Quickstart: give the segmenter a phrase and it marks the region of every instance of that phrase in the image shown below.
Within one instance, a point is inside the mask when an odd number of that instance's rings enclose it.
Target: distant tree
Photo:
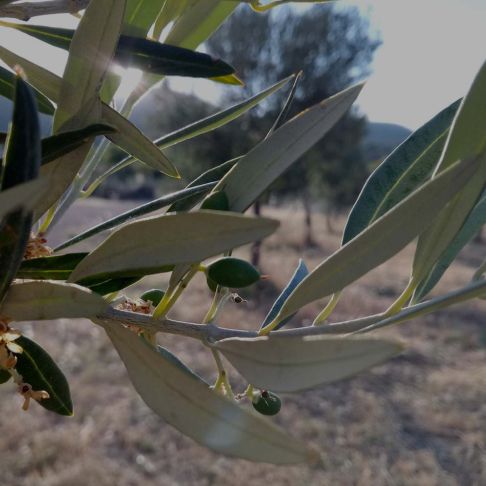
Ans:
[[[296,91],[291,111],[291,116],[363,78],[368,73],[373,54],[379,42],[370,35],[368,24],[354,8],[314,7],[302,12],[289,8],[258,16],[247,8],[240,8],[207,43],[209,51],[233,63],[246,83],[244,91],[249,95],[290,74],[303,70],[303,77]],[[351,112],[319,143],[297,164],[271,187],[271,195],[281,198],[301,198],[306,214],[306,227],[305,244],[312,244],[311,201],[324,202],[328,214],[352,202],[369,172],[359,146],[366,126],[364,118],[355,112]],[[233,155],[237,155],[249,149],[255,143],[255,130],[245,140],[246,146],[242,146],[242,135],[248,126],[256,127],[259,140],[263,137],[282,107],[282,97],[274,96],[255,110],[238,125],[234,124],[227,127],[226,132],[232,131],[239,142]],[[225,99],[241,98],[241,89],[227,89]]]

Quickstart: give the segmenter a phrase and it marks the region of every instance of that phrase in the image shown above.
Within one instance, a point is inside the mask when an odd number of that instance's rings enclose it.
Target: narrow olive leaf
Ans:
[[[111,140],[129,153],[144,160],[149,166],[174,176],[178,176],[177,171],[161,151],[132,124],[121,115],[106,104],[102,104],[102,115],[106,124],[115,128],[118,133],[111,135]],[[72,181],[79,169],[80,165],[88,153],[91,143],[88,141],[73,151],[43,167],[41,171],[42,175],[51,179],[51,191],[40,201],[36,208],[35,220],[39,218],[64,192]],[[31,81],[32,85],[38,89],[55,102],[58,101],[62,80],[54,74],[14,54],[0,46],[0,57],[10,66],[21,65]]]
[[[172,272],[174,268],[174,265],[155,265],[141,268],[129,268],[113,271],[100,273],[93,276],[87,277],[76,282],[83,287],[91,288],[90,289],[113,280],[136,278],[138,280],[148,275],[158,274]]]
[[[103,122],[117,129],[117,133],[107,134],[107,138],[117,145],[117,146],[145,164],[154,169],[176,178],[180,177],[178,171],[170,161],[156,145],[148,138],[134,125],[128,120],[116,111],[107,105],[103,103],[101,117]]]
[[[8,99],[13,100],[14,96],[15,75],[11,72],[0,66],[0,95]],[[51,116],[54,112],[54,107],[52,103],[43,95],[36,90],[34,93],[38,106],[40,112]]]
[[[53,132],[57,133],[62,128],[66,129],[69,121],[76,116],[75,125],[68,128],[80,128],[79,123],[81,117],[83,125],[100,122],[100,106],[99,91],[115,50],[121,30],[126,0],[107,0],[103,2],[90,2],[75,32],[70,45],[69,54],[62,81],[59,96],[59,100],[53,123]]]
[[[9,371],[5,369],[0,369],[0,384],[3,384],[9,381],[12,377]]]
[[[402,346],[391,341],[372,339],[343,338],[326,336],[288,337],[279,337],[275,335],[270,337],[248,338],[232,338],[219,341],[214,345],[249,383],[259,388],[280,392],[294,392],[333,382],[347,378],[385,361],[402,351]]]
[[[71,318],[92,317],[105,311],[108,305],[100,296],[78,285],[62,283],[57,281],[43,280],[45,281],[26,281],[12,284],[9,289],[0,308],[0,314],[8,317],[15,321],[46,320],[62,318]]]
[[[124,18],[123,29],[123,34],[145,37],[150,28],[159,14],[164,5],[165,0],[127,0]]]
[[[444,206],[469,180],[478,168],[478,160],[465,160],[457,163],[437,177],[431,180],[401,202],[357,236],[330,256],[305,278],[292,292],[279,313],[279,320],[291,315],[304,305],[339,291],[368,272],[387,260],[402,249],[433,222]]]
[[[215,183],[213,182],[185,189],[166,195],[130,210],[123,213],[83,232],[55,248],[55,251],[59,251],[82,241],[103,231],[114,228],[135,218],[147,215],[149,213],[159,210],[172,204],[192,196],[201,194],[204,195],[214,187]]]
[[[237,212],[243,212],[257,199],[272,182],[331,129],[350,107],[358,95],[362,88],[361,84],[347,89],[329,98],[296,116],[285,124],[238,161],[236,165],[220,182],[213,191],[224,191],[228,197],[231,210]]]
[[[224,125],[236,119],[257,105],[262,101],[279,90],[287,84],[294,76],[292,75],[267,88],[256,95],[232,106],[177,130],[154,141],[154,143],[162,149],[166,148],[211,131]]]
[[[13,116],[7,139],[5,154],[5,159],[0,166],[1,192],[6,191],[22,184],[36,179],[39,173],[41,154],[40,129],[36,103],[32,89],[24,80],[17,76],[15,87]],[[0,247],[0,303],[20,267],[30,235],[33,219],[33,211],[20,208],[3,217],[0,222],[0,239],[2,243]]]
[[[74,253],[36,258],[23,261],[16,277],[21,279],[44,280],[66,280],[73,270],[88,253],[82,252],[80,253]]]
[[[48,410],[64,416],[73,416],[73,409],[69,385],[64,375],[58,366],[47,352],[43,348],[33,341],[24,336],[20,336],[16,341],[23,349],[22,353],[17,355],[17,360],[16,369],[22,377],[24,383],[31,385],[34,391],[47,391],[50,397],[37,401],[41,406]]]
[[[464,188],[451,202],[447,208],[427,231],[419,238],[413,264],[412,277],[415,281],[423,279],[429,272],[440,256],[444,252],[464,223],[482,193],[486,183],[486,61],[479,70],[454,119],[444,151],[434,174],[435,176],[456,161],[471,158],[476,158],[480,160],[480,164],[475,174]]]
[[[207,54],[176,46],[157,42],[145,38],[120,34],[113,59],[122,66],[136,68],[152,74],[167,76],[173,75],[178,76],[209,78],[214,78],[228,76],[234,73],[234,68],[225,62]],[[51,45],[64,49],[70,49],[71,41],[75,32],[71,29],[25,24],[17,24],[0,21],[0,25],[16,29],[46,42]]]
[[[450,126],[461,101],[459,99],[440,112],[425,124],[414,132],[384,160],[368,179],[362,190],[349,215],[343,235],[342,243],[345,244],[357,235],[373,222],[414,191],[430,177],[440,157]]]
[[[16,54],[2,46],[0,46],[0,57],[11,69],[15,69],[17,65],[21,66],[26,75],[29,80],[29,82],[33,87],[55,103],[58,102],[62,79],[53,73],[30,61]]]
[[[76,149],[92,137],[103,135],[112,134],[117,131],[114,127],[104,124],[93,124],[77,130],[67,131],[42,139],[42,155],[41,164],[44,165]]]
[[[209,132],[225,125],[236,119],[254,107],[262,101],[280,89],[293,78],[290,76],[244,101],[179,129],[164,136],[154,141],[154,142],[161,150]],[[111,168],[95,181],[96,187],[109,176],[128,166],[136,160],[132,157],[127,157]]]
[[[209,169],[200,175],[185,187],[188,188],[195,187],[199,185],[218,181],[236,164],[240,157],[225,162],[213,168]],[[187,211],[191,209],[200,202],[203,196],[202,195],[198,195],[183,200],[173,204],[169,207],[168,212],[178,212]]]
[[[207,384],[183,370],[169,358],[152,347],[134,333],[117,324],[95,321],[103,326],[125,365],[131,382],[144,401],[151,409],[179,431],[201,444],[219,453],[258,462],[265,462],[277,464],[289,464],[309,461],[315,458],[314,453],[301,442],[287,435],[280,429],[251,411],[247,411],[225,397],[211,390]]]
[[[429,314],[448,307],[454,305],[476,298],[486,299],[486,280],[479,280],[471,283],[458,290],[453,291],[439,297],[406,308],[400,312],[389,317],[382,316],[383,318],[368,325],[359,326],[357,329],[342,329],[349,326],[342,326],[341,331],[348,332],[365,333],[394,324],[400,323]],[[324,325],[321,329],[325,329]]]
[[[73,282],[103,273],[132,270],[140,270],[157,266],[198,262],[228,250],[268,236],[279,226],[277,221],[265,218],[253,218],[227,213],[220,213],[212,211],[201,211],[197,213],[185,213],[157,216],[140,220],[127,224],[114,232],[79,264],[68,279]]]
[[[9,213],[16,209],[23,208],[26,210],[33,210],[47,195],[51,189],[49,180],[45,178],[40,178],[35,180],[18,185],[11,189],[0,192],[0,218],[4,218]]]
[[[470,240],[476,236],[481,229],[486,223],[486,192],[483,195],[469,215],[465,222],[454,238],[446,249],[442,254],[427,276],[421,281],[414,293],[412,300],[413,303],[419,302],[432,290],[455,259],[459,253]]]
[[[41,139],[41,150],[42,152],[41,165],[45,165],[60,157],[69,153],[83,145],[90,137],[109,134],[117,131],[114,128],[108,125],[100,124],[94,124],[78,130],[69,131]]]
[[[294,80],[289,93],[285,102],[274,123],[268,133],[267,138],[276,130],[286,122],[293,102],[298,84],[302,76],[302,70],[294,76]]]
[[[94,137],[90,141],[84,142],[73,150],[41,167],[41,175],[50,180],[51,189],[44,199],[43,198],[35,208],[34,215],[34,221],[39,220],[42,216],[65,192],[69,187],[78,173],[83,162],[88,154]]]
[[[153,38],[159,39],[163,30],[172,22],[181,15],[188,5],[188,0],[165,0],[162,8],[160,11],[158,16],[155,21],[154,26]]]
[[[165,360],[170,362],[176,366],[181,370],[192,377],[203,383],[207,384],[203,378],[201,377],[184,363],[175,355],[165,348],[161,347],[162,346],[157,346],[157,351],[163,356]]]
[[[99,282],[92,282],[88,287],[90,290],[102,296],[123,290],[130,286],[139,281],[141,277],[120,277],[105,280],[101,279]]]
[[[17,278],[35,280],[67,280],[74,269],[89,253],[70,253],[72,254],[57,255],[27,260],[23,261],[17,274]],[[97,294],[104,295],[121,290],[136,282],[146,275],[147,271],[137,275],[113,275],[105,274],[94,279],[90,279],[80,282],[82,286],[88,288]],[[164,268],[160,268],[153,269],[153,273],[160,273],[172,271],[172,265]]]
[[[275,301],[272,307],[260,327],[260,330],[271,323],[279,313],[286,300],[292,292],[309,273],[307,267],[302,259],[300,259],[297,267],[289,282]],[[295,314],[293,314],[284,319],[276,326],[274,330],[277,330],[283,327]]]
[[[243,86],[246,84],[235,74],[230,74],[230,75],[214,77],[208,78],[211,80],[220,83],[235,86]]]
[[[235,69],[224,61],[215,58],[207,54],[167,44],[163,44],[143,38],[121,36],[119,42],[115,60],[123,66],[138,68],[146,72],[158,75],[172,75],[189,77],[212,78],[234,74]]]
[[[213,34],[224,21],[238,6],[238,2],[215,0],[199,0],[188,4],[178,17],[174,19],[174,23],[165,40],[166,43],[192,49],[196,48]]]
[[[114,109],[103,103],[101,107],[101,117],[103,123],[113,127],[117,132],[109,135],[110,140],[131,155],[154,169],[178,178],[177,170],[162,152],[139,130]],[[22,66],[33,86],[53,101],[58,102],[60,94],[62,80],[53,73],[32,63],[0,46],[0,58],[12,68],[17,64]],[[63,165],[49,167],[49,174],[53,174],[54,181],[52,186],[57,189],[39,210],[40,215],[61,196],[73,178],[85,156],[83,154],[89,150],[89,143],[85,143],[75,154],[63,161]],[[83,128],[87,123],[80,123]]]

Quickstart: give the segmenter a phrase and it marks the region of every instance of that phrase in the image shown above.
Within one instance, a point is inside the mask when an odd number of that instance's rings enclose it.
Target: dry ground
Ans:
[[[486,335],[484,302],[476,301],[382,332],[405,342],[407,351],[392,361],[350,380],[297,395],[285,396],[283,410],[276,420],[292,434],[320,447],[324,454],[325,464],[315,467],[301,466],[279,467],[230,459],[210,452],[172,429],[147,408],[129,384],[124,368],[101,330],[87,321],[73,320],[18,325],[44,345],[58,361],[70,380],[76,414],[72,419],[59,418],[34,405],[26,414],[20,410],[20,399],[9,384],[0,388],[0,461],[3,486],[25,486],[232,485],[264,484],[283,485],[477,485],[486,485]],[[324,220],[317,216],[315,232],[319,247],[311,249],[301,249],[303,231],[301,214],[290,209],[265,211],[283,221],[282,229],[264,243],[262,270],[271,277],[259,291],[245,292],[248,304],[229,307],[220,322],[228,325],[253,328],[261,321],[277,292],[285,283],[301,254],[312,268],[339,245],[339,235],[326,235]],[[385,308],[404,286],[412,254],[409,248],[349,288],[331,320],[339,320],[379,312]],[[52,243],[124,208],[128,203],[91,200],[71,211],[62,228],[57,228],[52,236]],[[209,377],[215,377],[210,355],[194,341],[162,336],[163,342],[194,368]],[[470,245],[441,285],[441,290],[454,288],[467,281],[484,254],[484,246]],[[173,316],[190,320],[200,319],[209,304],[209,294],[202,279],[195,282]],[[300,315],[301,322],[311,319],[319,308],[315,305],[307,307]],[[144,288],[160,284],[160,277],[152,277],[143,282]],[[130,290],[134,296],[140,292],[140,287]]]

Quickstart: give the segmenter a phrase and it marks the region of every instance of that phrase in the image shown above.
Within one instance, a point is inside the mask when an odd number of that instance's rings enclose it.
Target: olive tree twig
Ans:
[[[20,20],[27,21],[32,17],[55,14],[70,13],[74,14],[86,8],[90,0],[47,0],[49,1],[33,2],[25,2],[0,6],[0,17],[5,17],[14,18]]]
[[[390,325],[404,322],[471,299],[486,296],[486,280],[480,280],[464,287],[427,301],[404,309],[393,316],[388,316],[383,313],[353,320],[319,326],[312,326],[274,331],[270,332],[269,336],[289,337],[296,336],[310,336],[336,334],[344,335],[345,334],[366,332]],[[214,342],[222,339],[238,337],[243,338],[258,338],[258,331],[252,331],[220,327],[213,324],[202,324],[166,319],[156,319],[149,315],[134,313],[110,308],[105,312],[97,317],[96,320],[110,324],[115,322],[153,331],[186,336],[207,342]]]

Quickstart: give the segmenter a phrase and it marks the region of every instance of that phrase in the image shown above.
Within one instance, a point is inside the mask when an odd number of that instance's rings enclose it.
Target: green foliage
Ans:
[[[486,63],[480,70],[464,100],[450,105],[408,138],[369,177],[349,217],[341,247],[309,273],[302,259],[259,328],[253,331],[217,326],[220,312],[230,300],[240,304],[244,298],[229,291],[260,281],[260,272],[248,262],[230,255],[235,248],[263,239],[277,230],[277,220],[241,215],[267,190],[292,193],[291,182],[311,179],[333,204],[346,204],[365,171],[355,144],[361,137],[362,120],[349,110],[361,90],[361,84],[350,86],[365,71],[376,43],[370,41],[366,26],[354,16],[321,5],[296,16],[290,12],[260,17],[245,5],[246,13],[237,15],[221,29],[224,42],[213,41],[209,47],[222,49],[256,95],[212,114],[202,105],[200,119],[152,139],[127,119],[134,106],[164,73],[217,77],[216,81],[239,84],[229,64],[192,51],[213,34],[240,3],[215,0],[175,1],[109,0],[90,2],[75,31],[0,22],[70,50],[62,78],[0,46],[0,58],[12,69],[18,64],[29,79],[0,70],[0,94],[14,99],[14,111],[0,175],[0,384],[13,379],[24,399],[24,409],[31,399],[60,415],[73,415],[68,382],[54,361],[41,347],[11,327],[16,322],[85,317],[103,328],[115,347],[137,392],[152,410],[183,433],[219,453],[255,461],[286,464],[318,460],[317,453],[253,411],[272,416],[281,408],[276,392],[293,392],[345,379],[395,356],[403,348],[397,342],[359,335],[486,295],[483,263],[470,284],[413,306],[408,302],[423,300],[464,245],[484,226],[484,189],[486,178]],[[43,237],[77,198],[87,197],[111,175],[138,159],[148,168],[177,179],[179,170],[161,150],[220,128],[252,109],[255,131],[232,141],[214,138],[208,145],[225,146],[228,161],[209,168],[197,163],[198,152],[186,152],[192,172],[186,186],[94,226],[60,245],[55,252],[110,229],[115,230],[87,252],[50,255]],[[341,291],[418,238],[411,280],[398,300],[383,313],[325,326],[318,325],[332,312]],[[217,378],[212,387],[155,340],[158,331],[196,338],[215,359]],[[202,323],[171,320],[170,313],[197,273],[203,272],[214,295]],[[119,112],[110,104],[120,80],[110,70],[115,62],[146,69],[141,84],[132,91]],[[170,274],[166,290],[153,289],[141,295],[156,309],[117,293],[147,275]],[[312,326],[282,329],[307,303],[335,294]],[[53,135],[40,141],[36,98],[44,111],[54,102]],[[246,392],[234,394],[223,356],[248,383]],[[93,180],[101,163],[112,163],[108,149],[115,145],[130,155]],[[290,71],[305,69],[304,82],[296,75],[286,102],[269,97],[291,81]],[[255,11],[265,10],[287,2],[262,3],[248,2]],[[281,176],[304,156],[300,170],[282,180]],[[267,37],[278,33],[273,52],[263,47]],[[274,85],[268,75],[283,79]],[[152,27],[154,39],[146,39]],[[96,135],[104,138],[94,146]],[[42,231],[30,236],[33,227]]]
[[[21,374],[24,382],[31,386],[33,390],[46,390],[49,394],[49,398],[40,400],[39,404],[48,410],[61,415],[69,416],[73,416],[73,407],[70,392],[69,385],[63,373],[51,357],[43,348],[33,341],[23,336],[16,340],[16,343],[22,347],[22,353],[17,356],[16,370]]]
[[[246,83],[246,90],[251,93],[272,81],[293,72],[303,71],[287,114],[290,117],[358,81],[367,74],[369,62],[378,43],[369,32],[368,26],[355,10],[349,8],[335,9],[327,7],[316,6],[302,13],[290,8],[278,10],[267,15],[256,16],[248,9],[240,8],[208,42],[210,51],[234,63]],[[271,194],[279,198],[300,197],[304,200],[310,198],[324,206],[341,209],[348,206],[353,202],[366,178],[368,170],[360,145],[364,132],[364,120],[354,112],[349,112],[341,118],[334,128],[281,177],[270,188]],[[272,98],[258,111],[253,112],[247,120],[232,130],[226,129],[227,137],[232,140],[233,156],[247,151],[259,138],[263,138],[281,109],[281,100]],[[227,95],[230,99],[239,95],[232,90]],[[252,43],[247,42],[247,34],[252,31]]]

